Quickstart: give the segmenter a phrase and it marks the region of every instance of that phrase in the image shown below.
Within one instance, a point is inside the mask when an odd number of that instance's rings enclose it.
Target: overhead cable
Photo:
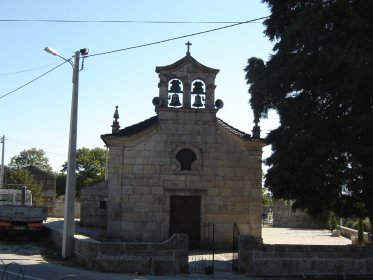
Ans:
[[[6,137],[6,140],[22,145],[30,145],[47,146],[61,148],[66,146],[64,145],[59,145],[49,144],[34,142],[12,138],[10,138]]]
[[[163,43],[171,41],[180,39],[199,35],[216,31],[233,27],[244,24],[249,23],[256,21],[265,19],[269,17],[270,16],[264,16],[266,17],[262,17],[242,22],[240,22],[233,24],[221,27],[203,31],[181,36],[171,38],[154,42],[125,48],[110,51],[89,55],[85,57],[90,57],[108,54],[124,51],[132,49],[144,47]]]
[[[266,17],[262,17],[242,22],[240,22],[225,26],[208,30],[198,32],[180,36],[149,43],[139,45],[120,49],[104,52],[85,56],[85,58],[103,55],[134,49],[163,43],[180,39],[195,36],[212,32],[237,26],[240,25],[250,23],[268,18],[270,16],[264,16]],[[12,91],[0,96],[0,99],[5,97],[13,93],[44,76],[62,65],[68,61],[64,61],[64,62],[60,64],[54,68],[48,71],[27,83],[19,87]]]
[[[155,24],[231,24],[240,23],[240,21],[155,21],[157,20],[152,21],[130,20],[67,20],[41,19],[0,19],[0,22],[34,22],[57,23],[132,23]],[[257,23],[254,21],[252,21],[252,23]]]
[[[58,68],[67,62],[68,61],[64,61],[64,62],[55,67],[39,76],[30,81],[15,89],[1,96],[0,95],[0,99],[5,97],[11,94],[28,85],[34,82],[44,76],[56,69]]]
[[[52,63],[50,64],[41,66],[28,69],[12,72],[4,73],[0,73],[0,76],[4,76],[18,74],[22,73],[36,70],[47,67],[53,65],[58,64],[56,63]]]
[[[12,143],[15,144],[26,147],[33,149],[32,148],[40,149],[45,152],[51,154],[61,157],[65,157],[66,159],[66,155],[64,155],[57,153],[49,151],[44,149],[38,148],[34,146],[32,146],[25,144],[15,141],[11,140],[7,138],[6,139],[7,141]],[[41,143],[40,145],[42,145]]]

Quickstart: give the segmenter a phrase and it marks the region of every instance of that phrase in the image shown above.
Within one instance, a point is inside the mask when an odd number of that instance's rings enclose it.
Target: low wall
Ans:
[[[184,234],[174,234],[170,239],[163,242],[156,243],[146,242],[101,242],[82,235],[74,235],[74,258],[80,263],[85,265],[89,268],[93,270],[111,272],[138,273],[149,274],[163,274],[188,273],[188,235]],[[57,246],[61,247],[62,241],[62,230],[48,227],[49,237]]]
[[[330,279],[373,279],[373,246],[360,247],[348,245],[343,246],[307,245],[273,245],[261,244],[249,236],[240,236],[239,245],[239,271],[250,276],[271,277],[315,277],[326,276]]]
[[[339,226],[339,228],[341,235],[352,240],[355,236],[356,239],[358,235],[358,231],[354,229],[349,228],[341,226]],[[366,243],[368,243],[368,233],[364,232],[363,236],[365,244]]]

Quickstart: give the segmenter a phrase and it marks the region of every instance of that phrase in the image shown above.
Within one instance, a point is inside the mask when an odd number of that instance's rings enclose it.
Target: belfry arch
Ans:
[[[159,89],[159,100],[161,101],[159,107],[169,107],[169,93],[171,89],[170,81],[171,82],[176,79],[180,81],[182,85],[182,97],[178,93],[182,106],[170,106],[177,108],[186,108],[184,109],[194,108],[215,109],[215,87],[216,89],[215,80],[216,76],[219,71],[220,70],[208,67],[200,63],[191,56],[188,49],[187,55],[178,61],[170,65],[156,67],[156,73],[158,73],[159,79],[158,87]],[[198,87],[203,89],[203,97],[200,92],[200,97],[205,99],[203,106],[198,107],[193,106],[196,94],[193,93],[195,82],[202,82],[202,86]]]
[[[196,79],[192,81],[191,86],[191,107],[194,108],[203,108],[205,107],[206,95],[206,87],[205,82],[201,79]]]
[[[183,95],[184,91],[183,90],[183,84],[181,80],[177,78],[172,78],[168,83],[168,107],[179,107],[183,105]]]

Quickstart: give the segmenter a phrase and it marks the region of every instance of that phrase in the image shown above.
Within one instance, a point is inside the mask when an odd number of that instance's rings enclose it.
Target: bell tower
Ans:
[[[171,65],[156,67],[155,71],[159,76],[159,96],[153,98],[153,104],[156,108],[160,108],[173,110],[182,109],[194,110],[211,109],[215,110],[223,108],[223,101],[219,100],[215,100],[215,79],[219,70],[208,67],[200,63],[191,56],[190,50],[191,42],[186,42],[187,48],[186,56]]]

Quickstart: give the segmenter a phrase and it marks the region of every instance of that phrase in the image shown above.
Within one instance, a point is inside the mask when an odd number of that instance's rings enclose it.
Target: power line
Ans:
[[[53,65],[58,64],[56,63],[51,63],[51,64],[40,66],[24,70],[17,71],[13,72],[5,73],[0,73],[0,76],[4,76],[17,74],[27,72],[36,70],[47,67]]]
[[[6,138],[7,141],[18,145],[30,148],[37,148],[37,147],[24,144],[21,143],[10,139],[8,138]],[[52,152],[44,149],[40,149],[46,153],[52,154],[57,156],[66,158],[67,156],[68,155],[63,155],[58,153]],[[40,144],[38,145],[42,145],[44,144]]]
[[[208,30],[203,31],[181,36],[175,37],[168,39],[162,40],[155,42],[140,45],[119,49],[95,54],[86,56],[86,57],[90,57],[102,55],[109,54],[122,51],[149,46],[163,43],[171,41],[189,37],[195,36],[212,32],[237,26],[243,24],[250,23],[268,18],[270,16],[264,16],[266,17],[262,17],[242,22],[240,22],[225,26]]]
[[[154,42],[125,48],[109,51],[95,54],[91,55],[85,56],[85,58],[109,54],[139,48],[163,43],[180,39],[195,36],[212,32],[237,26],[240,25],[254,22],[268,18],[270,16],[264,16],[266,17],[262,17],[242,22],[235,23],[230,25],[224,26],[217,28],[207,30],[189,34],[171,38]],[[64,61],[64,62],[60,64],[54,68],[48,71],[27,83],[19,87],[12,91],[0,96],[0,99],[5,97],[13,93],[39,79],[62,65],[68,61]]]
[[[233,24],[240,23],[240,21],[155,21],[157,20],[152,21],[130,20],[62,20],[56,19],[58,20],[50,19],[0,19],[0,22],[33,22],[56,23],[130,23],[153,24]],[[261,22],[251,21],[251,23],[259,23]]]
[[[64,62],[55,67],[39,76],[17,88],[1,96],[0,95],[0,99],[5,97],[13,93],[30,84],[34,82],[44,76],[56,69],[58,68],[67,62],[68,61],[64,61]]]
[[[57,145],[41,143],[34,142],[22,140],[20,139],[10,138],[6,137],[6,140],[16,143],[20,144],[25,143],[24,145],[33,145],[46,146],[60,148],[65,147],[65,145]]]

